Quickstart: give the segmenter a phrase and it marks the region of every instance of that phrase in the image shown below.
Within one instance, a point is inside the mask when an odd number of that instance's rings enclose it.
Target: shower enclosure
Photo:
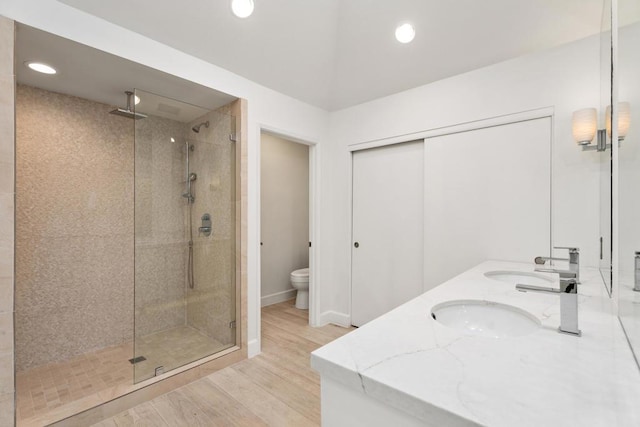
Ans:
[[[15,347],[17,424],[40,425],[89,409],[95,405],[154,384],[143,381],[197,361],[198,365],[228,355],[227,360],[238,360],[242,334],[235,325],[240,301],[240,209],[239,194],[240,148],[235,141],[236,125],[234,115],[240,115],[240,102],[226,97],[205,109],[139,90],[127,95],[126,108],[24,85],[16,86],[16,248]]]
[[[235,121],[228,106],[211,111],[136,89],[135,97],[141,101],[132,108],[146,113],[148,117],[135,120],[134,215],[135,255],[134,270],[134,354],[131,360],[134,368],[134,382],[139,382],[235,346],[237,334],[236,327],[236,164]]]

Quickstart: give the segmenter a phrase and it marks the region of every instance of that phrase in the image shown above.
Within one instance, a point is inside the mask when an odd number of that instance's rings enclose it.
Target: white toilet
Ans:
[[[309,268],[305,268],[291,272],[290,277],[291,285],[297,290],[297,294],[296,298],[295,307],[299,309],[308,309],[309,305]]]

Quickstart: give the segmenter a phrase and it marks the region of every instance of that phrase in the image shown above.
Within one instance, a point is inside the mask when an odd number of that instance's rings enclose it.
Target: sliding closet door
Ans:
[[[517,261],[531,263],[535,257],[549,254],[551,241],[551,119],[547,117],[429,138],[425,142],[425,234],[428,238],[425,245],[425,290],[431,289],[486,260]],[[558,241],[564,245],[571,245],[570,241]]]
[[[360,326],[409,300],[423,292],[423,267],[424,143],[419,141],[353,152],[353,230],[352,253],[352,325]]]

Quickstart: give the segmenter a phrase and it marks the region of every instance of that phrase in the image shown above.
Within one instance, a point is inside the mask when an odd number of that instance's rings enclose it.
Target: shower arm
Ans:
[[[134,92],[130,91],[125,91],[125,93],[127,96],[127,102],[126,107],[127,111],[132,111],[131,108],[132,100],[134,96]]]

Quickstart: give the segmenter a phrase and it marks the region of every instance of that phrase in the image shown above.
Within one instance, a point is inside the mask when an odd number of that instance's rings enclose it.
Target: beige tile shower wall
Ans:
[[[235,216],[236,200],[236,183],[235,179],[236,167],[236,144],[229,139],[232,123],[229,106],[225,106],[194,121],[190,126],[206,120],[210,122],[209,128],[202,127],[200,133],[191,137],[195,146],[191,170],[199,175],[195,185],[195,202],[193,206],[194,236],[194,270],[195,284],[194,289],[187,289],[187,314],[188,324],[205,334],[225,344],[234,343],[236,330],[229,327],[229,323],[235,319],[236,295],[235,265],[236,253],[236,220]],[[197,232],[203,213],[210,213],[212,221],[212,233],[209,237]]]
[[[16,153],[16,362],[18,371],[54,361],[63,360],[88,351],[121,343],[132,338],[133,298],[133,120],[108,114],[112,107],[83,99],[18,85],[16,113],[17,126]]]
[[[15,30],[13,21],[0,16],[0,426],[10,426],[14,424],[14,367],[13,310],[14,270],[13,266],[14,254],[14,132],[15,128],[14,115],[15,89],[14,62],[14,38]]]
[[[136,336],[142,336],[186,324],[185,284],[187,246],[185,236],[184,213],[185,199],[181,196],[184,191],[186,169],[185,164],[185,123],[152,116],[136,121],[135,218],[135,263],[135,284]]]

